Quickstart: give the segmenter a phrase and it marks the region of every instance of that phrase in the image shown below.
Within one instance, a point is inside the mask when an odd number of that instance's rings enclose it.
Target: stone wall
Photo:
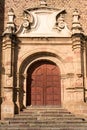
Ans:
[[[86,14],[87,10],[87,1],[85,0],[47,0],[47,2],[48,6],[49,6],[61,9],[61,8],[65,8],[67,13],[66,18],[67,23],[70,29],[71,29],[72,18],[72,14],[75,8],[77,8],[79,11],[81,17],[80,21],[81,19],[81,22],[83,29],[87,35],[87,26],[85,21],[87,20],[87,12]],[[10,8],[13,8],[16,15],[16,19],[15,21],[18,27],[20,25],[20,21],[22,21],[22,16],[23,10],[29,8],[39,6],[40,2],[39,0],[5,0],[5,24],[7,20],[7,13]],[[3,5],[4,4],[0,5],[3,6]],[[2,1],[4,0],[0,0]]]

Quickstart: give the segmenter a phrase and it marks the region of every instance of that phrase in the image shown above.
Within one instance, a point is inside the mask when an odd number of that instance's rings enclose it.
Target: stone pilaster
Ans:
[[[82,28],[80,24],[79,19],[80,18],[79,14],[77,10],[75,10],[73,14],[73,18],[72,29],[72,47],[74,54],[73,58],[74,66],[74,75],[75,73],[74,78],[74,82],[73,86],[75,95],[75,98],[77,102],[82,101],[84,101],[84,81],[83,74],[84,76],[83,67],[84,63],[83,62],[83,51],[84,41],[83,43],[84,39],[84,36]]]
[[[84,101],[87,102],[87,53],[86,40],[84,43],[83,55],[83,59],[84,67],[83,65],[84,69],[83,67],[84,79],[84,85],[85,91],[84,95],[85,93]]]
[[[23,74],[24,78],[24,82],[23,87],[24,85],[23,89],[24,87],[24,97],[23,102],[24,100],[23,104],[25,108],[26,106],[26,102],[27,98],[26,100],[27,96],[27,92],[26,88],[27,82],[26,84],[27,80],[27,74]]]
[[[3,41],[3,54],[4,52],[3,57],[3,65],[4,69],[3,80],[3,84],[2,82],[3,86],[2,85],[3,89],[2,87],[3,91],[3,101],[1,107],[1,114],[2,112],[1,118],[3,119],[7,117],[13,117],[14,113],[14,109],[13,96],[13,78],[12,69],[13,71],[12,59],[13,55],[12,54],[13,49],[12,47],[12,43],[11,39],[9,35],[5,35],[7,36],[4,36]]]
[[[3,89],[2,93],[3,99],[1,107],[1,119],[7,118],[9,117],[13,117],[14,115],[14,109],[13,94],[14,87],[13,80],[13,70],[14,54],[14,42],[13,44],[14,36],[14,27],[15,29],[14,20],[14,13],[12,9],[11,9],[8,14],[9,20],[7,24],[7,27],[3,34],[2,53],[3,53],[2,56],[2,62],[4,70],[4,73],[2,75],[3,80],[2,81],[2,91]]]
[[[20,90],[19,85],[20,87],[19,82],[19,73],[17,73],[17,87],[15,89],[16,94],[14,95],[16,95],[15,108],[15,112],[17,115],[20,111],[20,107],[19,98],[20,95],[19,94],[19,88]]]

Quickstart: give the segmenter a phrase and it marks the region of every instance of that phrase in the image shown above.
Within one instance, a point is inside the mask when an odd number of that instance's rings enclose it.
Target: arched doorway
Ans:
[[[27,75],[27,87],[26,92],[27,92],[26,96],[27,94],[26,103],[28,105],[61,105],[61,87],[60,74],[60,70],[57,65],[50,61],[42,60],[40,61],[38,61],[34,63],[28,68]]]

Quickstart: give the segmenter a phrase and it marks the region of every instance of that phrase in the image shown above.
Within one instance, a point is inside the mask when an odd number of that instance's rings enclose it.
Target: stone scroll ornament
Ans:
[[[65,27],[64,14],[60,14],[56,19],[56,28],[60,31],[62,31]]]
[[[24,32],[27,32],[28,28],[29,30],[30,22],[28,18],[28,16],[25,12],[24,14],[24,18],[23,22]]]
[[[24,31],[24,33],[28,32],[32,23],[33,23],[33,17],[30,13],[26,11],[27,12],[24,12],[23,16],[24,16],[23,20],[23,24],[22,24]]]
[[[66,13],[65,9],[55,9],[47,6],[46,1],[43,1],[41,0],[40,6],[38,7],[33,8],[25,9],[23,13],[23,20],[22,24],[21,24],[16,32],[17,36],[24,37],[70,37],[71,35],[71,33],[67,26],[66,21],[65,23],[65,18],[64,18]]]

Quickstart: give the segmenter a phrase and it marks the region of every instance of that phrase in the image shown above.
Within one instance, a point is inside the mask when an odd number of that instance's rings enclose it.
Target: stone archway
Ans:
[[[61,105],[61,83],[60,74],[60,70],[58,66],[52,62],[47,60],[42,60],[35,62],[28,68],[27,73],[27,82],[26,86],[27,86],[26,91],[27,95],[26,93],[26,105]]]
[[[19,101],[20,109],[21,110],[27,106],[31,105],[31,103],[29,102],[27,102],[27,90],[26,86],[27,82],[27,74],[28,70],[31,70],[31,67],[37,63],[39,61],[48,61],[50,63],[55,65],[60,71],[58,72],[61,72],[61,84],[60,82],[61,86],[61,95],[59,96],[61,96],[60,100],[61,98],[60,104],[63,105],[65,100],[64,99],[65,95],[65,91],[64,93],[66,87],[65,85],[64,78],[63,78],[66,72],[65,67],[64,65],[61,57],[55,53],[49,52],[45,52],[41,51],[43,52],[32,53],[32,55],[28,55],[23,58],[20,63],[19,68],[19,78],[18,76],[19,81],[18,83],[20,87],[19,97]]]

